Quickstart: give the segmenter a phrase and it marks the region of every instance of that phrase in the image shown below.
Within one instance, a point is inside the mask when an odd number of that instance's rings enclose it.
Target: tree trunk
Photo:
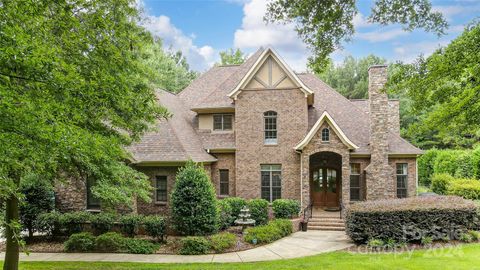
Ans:
[[[6,210],[5,219],[7,226],[6,227],[6,248],[4,265],[3,270],[17,270],[19,261],[19,243],[15,238],[15,234],[20,232],[15,232],[16,228],[7,225],[13,222],[11,221],[18,222],[19,220],[19,202],[17,197],[13,193],[6,201]]]

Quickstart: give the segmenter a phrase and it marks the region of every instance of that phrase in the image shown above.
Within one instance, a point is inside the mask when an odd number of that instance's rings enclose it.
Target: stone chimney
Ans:
[[[369,144],[371,155],[370,163],[366,170],[367,174],[366,185],[366,199],[370,200],[391,198],[394,197],[395,189],[393,178],[393,169],[388,163],[388,146],[389,124],[389,114],[388,95],[382,90],[387,81],[387,65],[376,65],[370,67],[368,71],[369,75],[369,83],[368,88],[370,112],[370,144]]]

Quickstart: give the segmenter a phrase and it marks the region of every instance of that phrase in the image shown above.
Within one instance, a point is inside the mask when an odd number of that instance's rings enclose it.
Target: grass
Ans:
[[[83,262],[21,262],[20,269],[42,270],[53,269],[71,270],[86,269],[91,270],[104,269],[108,270],[147,269],[168,269],[191,270],[200,269],[204,270],[229,269],[241,270],[252,269],[258,270],[295,269],[307,270],[314,269],[402,269],[480,269],[479,259],[480,255],[480,244],[470,244],[458,247],[407,252],[396,254],[355,254],[344,252],[333,252],[314,256],[295,259],[266,262],[244,263],[226,263],[222,264],[218,263],[200,264],[157,264],[135,263]]]
[[[425,193],[429,192],[433,192],[432,191],[429,187],[420,185],[421,186],[418,186],[417,190],[417,194]]]

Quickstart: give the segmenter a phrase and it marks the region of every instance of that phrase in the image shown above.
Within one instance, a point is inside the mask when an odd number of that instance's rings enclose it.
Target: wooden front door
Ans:
[[[310,178],[311,199],[314,206],[327,207],[339,207],[339,198],[338,193],[340,190],[340,177],[338,172],[336,169],[324,167],[319,167],[321,168],[316,168],[311,171]]]

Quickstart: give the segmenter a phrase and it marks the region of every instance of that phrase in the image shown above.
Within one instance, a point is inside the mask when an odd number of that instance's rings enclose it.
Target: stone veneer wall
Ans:
[[[235,167],[235,153],[217,153],[213,154],[217,159],[217,161],[211,165],[211,178],[213,183],[215,187],[217,196],[220,196],[220,175],[219,170],[224,169],[229,169],[229,196],[236,196],[235,194],[236,190],[235,189],[236,183],[235,178],[236,180]]]
[[[301,141],[307,132],[307,99],[299,89],[277,90],[245,90],[241,92],[235,102],[236,150],[236,196],[247,198],[261,198],[260,164],[282,164],[282,198],[300,199],[300,156],[294,151],[294,146]],[[273,111],[277,112],[278,145],[264,145],[264,119],[263,114],[268,111]]]
[[[350,172],[350,157],[349,150],[331,128],[330,131],[330,140],[328,143],[321,140],[321,130],[326,127],[329,127],[327,123],[323,123],[319,130],[314,136],[307,146],[305,146],[301,154],[302,162],[302,177],[303,181],[302,186],[302,195],[303,199],[302,204],[302,209],[310,204],[310,164],[309,160],[311,155],[320,152],[331,152],[339,154],[342,159],[341,171],[342,177],[341,186],[340,201],[345,205],[349,203],[350,197],[350,184],[349,180]]]
[[[55,186],[55,206],[60,212],[64,212],[79,211],[86,210],[86,184],[85,180],[79,179],[75,179],[71,178],[66,180],[65,182],[59,183]]]

